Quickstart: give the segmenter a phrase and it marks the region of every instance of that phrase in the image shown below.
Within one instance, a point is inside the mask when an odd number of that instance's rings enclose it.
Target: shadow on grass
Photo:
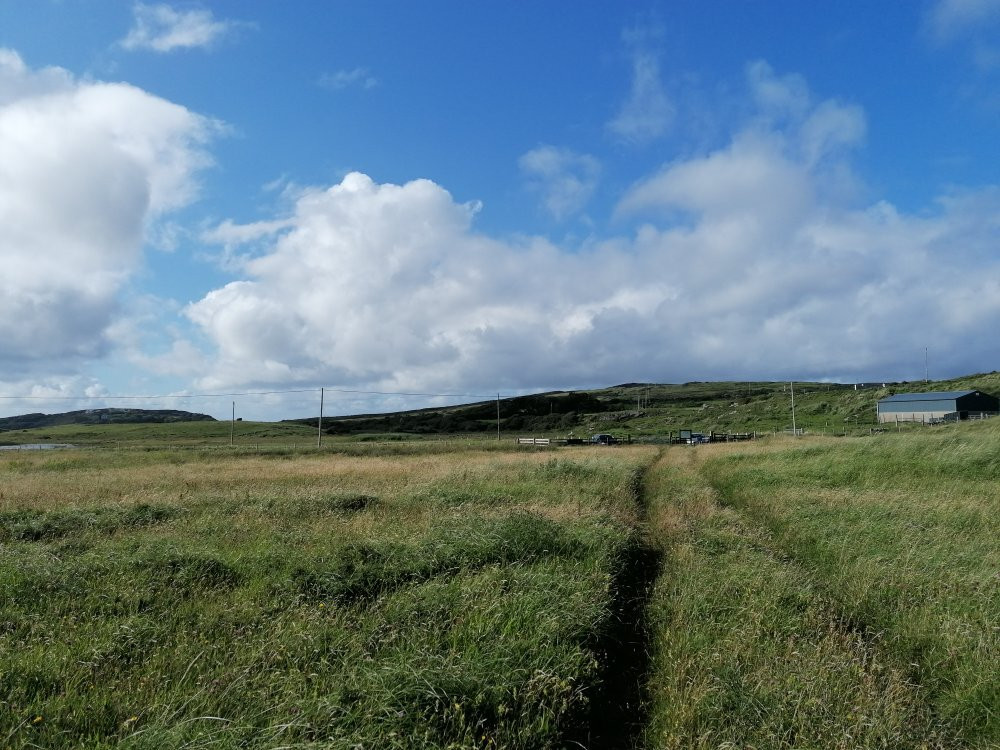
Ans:
[[[639,746],[648,717],[646,688],[651,667],[650,635],[648,617],[648,604],[654,584],[662,568],[662,551],[637,543],[627,550],[614,583],[613,615],[597,646],[602,672],[598,689],[591,697],[588,716],[584,717],[585,726],[570,734],[568,746],[577,744],[590,750],[620,750]]]

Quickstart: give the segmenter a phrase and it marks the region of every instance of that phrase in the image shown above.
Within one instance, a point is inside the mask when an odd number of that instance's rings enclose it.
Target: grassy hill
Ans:
[[[731,381],[676,384],[627,383],[602,389],[572,392],[558,391],[500,400],[500,431],[507,433],[564,435],[568,433],[587,434],[604,431],[655,436],[682,429],[710,432],[781,431],[792,427],[791,388],[786,382],[743,382]],[[991,393],[1000,393],[1000,374],[993,372],[942,381],[854,385],[830,383],[800,382],[794,385],[796,426],[810,431],[831,434],[866,432],[876,423],[876,402],[893,393],[935,390],[976,389]],[[497,402],[487,401],[473,404],[384,414],[370,414],[324,418],[323,429],[328,435],[495,433],[497,426]],[[316,428],[316,417],[292,422]]]
[[[601,432],[656,438],[684,428],[704,432],[779,432],[792,427],[791,394],[789,383],[731,381],[676,384],[627,383],[601,389],[578,391],[557,391],[500,399],[500,428],[502,435],[583,436]],[[30,425],[29,415],[0,420],[0,445],[53,442],[86,445],[145,444],[212,445],[227,444],[273,446],[309,446],[317,437],[317,417],[271,422],[215,421],[210,417],[182,412],[115,409],[68,413],[42,426]],[[876,402],[896,392],[975,389],[994,394],[1000,393],[1000,373],[994,372],[941,381],[855,385],[798,381],[794,386],[796,426],[814,434],[866,434],[876,423]],[[332,442],[366,440],[389,440],[449,436],[496,436],[497,425],[497,401],[378,414],[323,417],[324,439]],[[172,421],[172,415],[183,414],[196,421]],[[148,417],[162,416],[159,423]]]
[[[4,432],[0,433],[0,445],[35,444],[55,443],[97,447],[136,446],[187,446],[228,445],[230,440],[239,445],[315,445],[316,429],[289,423],[248,422],[240,421],[234,425],[229,421],[202,421],[161,423],[80,424],[67,424],[48,427]]]
[[[133,424],[140,423],[167,423],[201,421],[216,421],[209,415],[177,410],[158,410],[123,408],[100,408],[52,414],[34,413],[4,418],[0,418],[0,431],[50,427],[64,425]]]

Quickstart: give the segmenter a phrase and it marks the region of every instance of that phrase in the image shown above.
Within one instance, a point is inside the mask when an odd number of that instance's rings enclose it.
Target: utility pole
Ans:
[[[791,400],[792,424],[793,436],[797,436],[796,423],[795,416],[794,393],[794,383],[790,381]]]
[[[230,446],[234,445],[235,421],[235,400],[232,403],[232,416],[231,425]]]
[[[925,347],[925,384],[929,382],[928,359],[928,349],[929,348]]]
[[[497,393],[497,441],[500,442],[500,395],[501,394]]]
[[[324,396],[324,388],[321,386],[321,397],[318,423],[317,444],[317,448],[321,448],[322,442],[322,422],[323,418]]]

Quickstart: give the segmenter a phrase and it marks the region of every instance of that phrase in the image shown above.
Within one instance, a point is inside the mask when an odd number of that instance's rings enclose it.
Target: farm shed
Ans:
[[[907,393],[897,394],[880,400],[876,408],[879,423],[909,421],[924,422],[976,418],[1000,414],[1000,398],[977,391],[945,391],[941,392]]]

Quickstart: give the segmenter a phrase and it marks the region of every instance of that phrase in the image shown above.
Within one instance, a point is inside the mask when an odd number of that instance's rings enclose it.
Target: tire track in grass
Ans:
[[[880,635],[882,644],[908,672],[934,710],[971,747],[1000,748],[1000,629],[1000,598],[996,597],[998,533],[995,486],[995,442],[969,432],[956,451],[954,431],[925,433],[874,442],[816,444],[768,452],[757,461],[713,460],[703,470],[724,501],[769,530],[775,543],[811,575],[844,616],[845,626]]]
[[[805,569],[777,549],[767,529],[735,509],[721,506],[710,483],[701,475],[699,465],[705,449],[671,448],[650,474],[650,523],[664,553],[664,573],[658,580],[649,605],[653,649],[645,746],[652,748],[758,747],[763,748],[948,748],[960,746],[931,710],[920,686],[909,680],[908,669],[880,644],[880,635],[853,629]]]
[[[661,570],[662,555],[659,547],[650,543],[646,528],[649,521],[647,484],[650,470],[662,456],[662,451],[651,464],[635,472],[632,481],[632,493],[637,513],[637,525],[631,542],[617,568],[617,574],[612,584],[614,592],[609,630],[601,635],[597,651],[601,654],[602,671],[600,686],[590,702],[587,737],[577,738],[576,743],[591,750],[615,750],[638,747],[648,719],[647,712],[646,688],[651,664],[650,659],[648,609],[651,593]]]

